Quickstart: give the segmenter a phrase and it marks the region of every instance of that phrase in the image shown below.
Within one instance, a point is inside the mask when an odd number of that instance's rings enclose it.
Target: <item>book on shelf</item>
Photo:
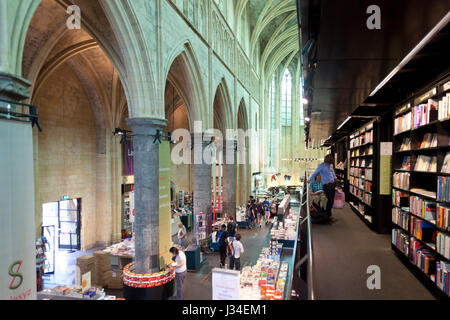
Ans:
[[[430,197],[434,199],[436,198],[436,192],[431,191],[419,188],[411,188],[411,192],[428,197]]]
[[[421,240],[426,243],[435,243],[436,239],[436,230],[433,224],[427,221],[418,218],[414,216],[410,216],[410,233],[418,239]]]
[[[419,148],[421,149],[428,148],[437,147],[437,133],[426,133],[423,138]]]
[[[410,246],[410,237],[408,234],[401,230],[393,227],[392,232],[392,243],[393,245],[407,256],[409,256]]]
[[[447,152],[445,156],[441,170],[441,173],[450,173],[450,152]]]
[[[436,241],[436,251],[440,254],[448,259],[450,259],[450,235],[441,232],[437,232]]]
[[[437,261],[436,264],[436,285],[444,292],[448,295],[450,296],[450,263],[442,261]]]
[[[409,201],[410,195],[410,194],[406,192],[395,190],[394,189],[392,193],[393,201],[393,205],[398,207],[404,210],[409,211],[410,199]]]
[[[405,137],[402,141],[402,143],[400,147],[399,151],[406,151],[411,150],[411,138],[409,137]]]
[[[440,120],[444,120],[450,118],[450,92],[443,96],[442,98],[439,102],[438,107],[438,119]]]
[[[450,231],[450,206],[448,205],[438,204],[437,207],[436,217],[437,219],[437,226],[442,229],[449,231]]]
[[[410,185],[410,173],[402,172],[395,172],[393,176],[393,181],[394,187],[400,188],[401,189],[408,190]]]
[[[404,156],[402,163],[401,169],[404,170],[409,170],[407,171],[411,170],[411,157],[409,156]]]
[[[401,227],[405,230],[408,231],[410,215],[408,212],[404,211],[399,208],[395,207],[393,207],[392,212],[392,222],[397,225]]]
[[[431,277],[435,277],[436,267],[436,258],[430,250],[424,248],[421,242],[413,237],[411,239],[411,259],[414,264],[418,267],[426,274]]]
[[[438,201],[449,202],[450,202],[450,190],[448,182],[450,177],[438,176],[438,186],[437,197]]]
[[[421,104],[415,107],[414,108],[414,128],[417,128],[424,125],[428,124],[433,121],[437,119],[438,107],[438,102],[432,99],[428,99],[428,102],[425,104]]]
[[[431,172],[436,172],[437,166],[437,157],[431,157],[423,155],[419,155],[416,162],[414,170],[416,171]]]

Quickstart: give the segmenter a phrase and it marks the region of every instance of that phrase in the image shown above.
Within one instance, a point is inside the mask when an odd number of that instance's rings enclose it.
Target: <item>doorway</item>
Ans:
[[[81,228],[81,198],[72,199],[42,204],[42,235],[47,239],[46,258],[45,269],[44,274],[55,274],[56,264],[60,257],[66,253],[72,253],[80,250],[81,246],[80,232]]]

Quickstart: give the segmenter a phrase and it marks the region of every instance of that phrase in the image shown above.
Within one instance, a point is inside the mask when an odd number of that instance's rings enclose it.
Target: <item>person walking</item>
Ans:
[[[262,204],[264,209],[264,220],[266,225],[268,224],[270,217],[270,201],[269,203],[268,198],[266,195],[265,199]]]
[[[308,182],[309,183],[315,179],[316,175],[320,174],[324,193],[327,199],[326,212],[330,222],[335,222],[336,220],[332,215],[332,209],[334,201],[335,193],[336,181],[337,183],[336,177],[333,166],[334,160],[334,156],[331,154],[327,154],[324,159],[324,162],[320,164],[311,176]]]
[[[236,234],[236,238],[233,242],[232,240],[230,247],[231,247],[230,258],[230,269],[234,271],[234,269],[239,271],[241,267],[240,257],[244,252],[244,248],[240,240],[241,240],[241,236],[240,234]]]
[[[225,263],[227,254],[227,250],[228,242],[229,235],[226,229],[226,225],[224,223],[221,227],[220,233],[217,240],[219,248],[220,256],[220,267],[223,268],[225,267]]]
[[[171,266],[175,268],[176,297],[177,300],[182,300],[183,294],[183,286],[187,271],[186,261],[186,257],[184,252],[175,247],[171,247],[173,248],[170,248],[169,252],[173,254],[174,261]]]
[[[262,222],[264,215],[264,208],[262,204],[258,198],[256,205],[257,213],[257,222],[260,228],[262,227]]]
[[[184,249],[187,241],[187,232],[185,227],[182,222],[179,221],[178,224],[178,235],[177,233],[178,241],[179,245]]]

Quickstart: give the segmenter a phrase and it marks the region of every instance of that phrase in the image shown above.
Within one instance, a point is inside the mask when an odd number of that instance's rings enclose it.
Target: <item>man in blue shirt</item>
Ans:
[[[334,156],[331,154],[329,154],[324,157],[324,162],[320,164],[312,175],[311,174],[310,180],[314,181],[317,174],[321,174],[322,183],[324,192],[327,198],[326,212],[328,216],[332,222],[337,221],[332,216],[332,209],[335,195],[336,177],[333,166],[334,160]]]

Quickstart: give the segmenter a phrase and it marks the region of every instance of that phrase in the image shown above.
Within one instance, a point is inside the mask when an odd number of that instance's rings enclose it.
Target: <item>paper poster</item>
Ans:
[[[214,268],[212,271],[212,300],[239,300],[240,280],[240,271],[222,269],[220,268]]]
[[[88,272],[82,275],[81,278],[81,283],[82,291],[83,293],[87,291],[91,288],[91,273],[89,270]]]
[[[391,195],[391,182],[392,174],[391,169],[392,147],[392,142],[380,142],[380,175],[379,173],[380,179],[380,195]]]
[[[380,142],[380,155],[392,155],[392,142]]]
[[[171,209],[170,186],[171,161],[170,156],[170,143],[167,141],[163,141],[159,147],[159,234],[159,248],[161,259],[161,266],[169,262],[172,256],[169,251],[172,241],[172,226]]]

